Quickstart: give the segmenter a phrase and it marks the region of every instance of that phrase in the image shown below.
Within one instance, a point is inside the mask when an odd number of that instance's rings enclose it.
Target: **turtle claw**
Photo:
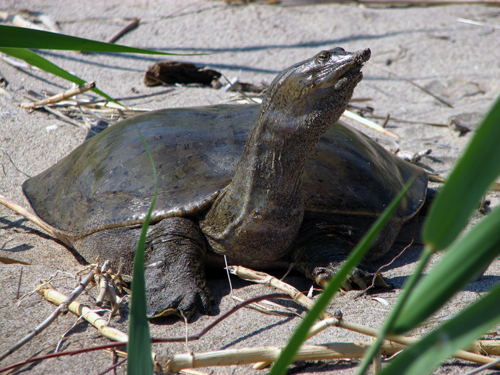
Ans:
[[[392,288],[378,272],[377,274],[367,272],[359,268],[355,268],[344,283],[341,288],[347,291],[357,289],[365,290],[373,284],[373,286],[383,288]],[[315,280],[317,284],[324,288],[335,274],[334,270],[328,267],[316,267],[316,268],[313,274]]]
[[[177,315],[189,319],[197,312],[202,313],[206,313],[210,312],[213,299],[212,295],[207,287],[201,288],[197,286],[193,286],[187,289],[184,284],[181,288],[178,284],[177,286],[167,286],[161,290],[147,290],[147,314],[149,319],[151,319],[173,315]]]

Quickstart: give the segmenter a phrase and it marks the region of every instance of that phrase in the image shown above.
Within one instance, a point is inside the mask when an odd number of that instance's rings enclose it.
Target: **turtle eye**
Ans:
[[[326,51],[321,51],[317,56],[317,61],[322,63],[327,61],[330,58],[331,54],[330,52]]]

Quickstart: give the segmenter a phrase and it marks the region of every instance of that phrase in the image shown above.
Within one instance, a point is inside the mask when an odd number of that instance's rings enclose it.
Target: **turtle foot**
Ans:
[[[210,312],[213,299],[212,294],[205,284],[199,285],[193,280],[189,281],[185,279],[177,282],[167,282],[164,280],[160,282],[158,287],[151,285],[147,285],[146,291],[147,297],[147,310],[148,318],[152,319],[172,315],[176,315],[189,319],[197,312],[204,314]]]
[[[205,240],[198,226],[188,219],[179,217],[171,217],[163,220],[152,228],[148,234],[149,248],[147,255],[147,265],[145,270],[148,317],[155,318],[175,314],[189,319],[195,312],[206,313],[210,311],[213,297],[206,283],[204,268]]]
[[[387,288],[392,288],[379,273],[371,273],[359,268],[355,268],[351,273],[341,287],[345,290],[361,289],[362,290],[366,289],[372,285],[376,287]],[[331,279],[332,279],[336,272],[332,269],[328,267],[316,267],[313,273],[313,277],[317,284],[324,288]]]

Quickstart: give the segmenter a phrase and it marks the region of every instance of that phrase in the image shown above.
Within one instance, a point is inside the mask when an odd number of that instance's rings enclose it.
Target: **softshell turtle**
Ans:
[[[303,272],[321,285],[329,279],[369,226],[413,175],[419,176],[390,222],[379,236],[368,257],[372,259],[384,254],[390,247],[402,224],[419,210],[426,196],[427,176],[421,169],[394,156],[362,133],[336,122],[345,109],[355,87],[362,77],[361,67],[370,57],[370,49],[351,53],[336,47],[292,66],[280,73],[271,85],[262,105],[229,105],[159,110],[122,121],[85,142],[65,158],[44,172],[24,182],[23,189],[37,215],[68,241],[89,262],[97,258],[123,262],[130,271],[140,230],[154,191],[151,164],[137,131],[139,127],[151,151],[158,174],[158,196],[147,238],[146,271],[148,314],[153,317],[179,312],[189,315],[195,311],[206,312],[210,309],[211,295],[206,285],[204,268],[206,259],[226,255],[230,262],[258,267],[281,262],[294,262]],[[353,284],[360,281],[359,275],[350,279]]]

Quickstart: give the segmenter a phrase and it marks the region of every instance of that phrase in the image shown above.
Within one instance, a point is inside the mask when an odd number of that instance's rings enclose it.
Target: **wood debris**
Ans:
[[[198,83],[204,85],[210,85],[212,81],[217,80],[221,77],[221,73],[210,69],[206,69],[202,66],[197,66],[190,63],[184,63],[172,61],[161,61],[150,66],[147,71],[144,78],[144,82],[146,86],[171,85],[178,83],[181,84],[185,84]]]

